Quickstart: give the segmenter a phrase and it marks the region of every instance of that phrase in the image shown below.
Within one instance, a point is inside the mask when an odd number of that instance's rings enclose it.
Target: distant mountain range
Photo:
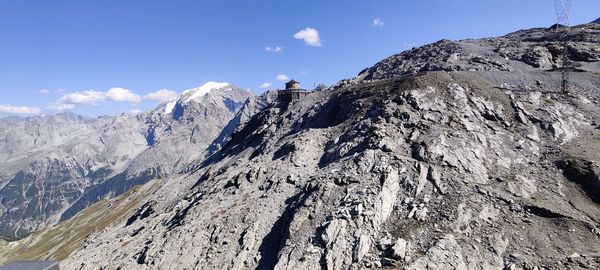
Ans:
[[[0,236],[7,238],[19,238],[37,229],[68,218],[100,199],[117,196],[135,185],[142,184],[152,179],[168,176],[181,171],[193,161],[204,158],[211,150],[217,149],[222,141],[230,134],[237,123],[230,123],[245,106],[250,101],[256,99],[253,93],[226,83],[209,82],[201,87],[185,91],[180,97],[161,104],[152,111],[134,116],[125,114],[115,117],[88,118],[68,112],[52,116],[41,116],[25,118],[11,117],[0,119]]]

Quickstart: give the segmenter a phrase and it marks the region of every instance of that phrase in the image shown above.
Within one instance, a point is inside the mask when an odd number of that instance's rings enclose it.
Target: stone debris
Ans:
[[[362,235],[358,238],[354,252],[354,254],[355,262],[359,262],[363,260],[363,259],[368,253],[370,249],[371,245],[371,240],[369,236],[365,235]]]
[[[402,261],[406,258],[408,250],[409,250],[409,243],[405,240],[401,238],[398,238],[395,243],[392,247],[392,254],[393,258]]]
[[[407,270],[430,269],[447,269],[466,270],[467,268],[465,262],[464,264],[461,248],[456,241],[453,235],[445,235],[445,236],[436,242],[434,246],[429,249],[424,256],[419,258],[413,263],[406,268]]]

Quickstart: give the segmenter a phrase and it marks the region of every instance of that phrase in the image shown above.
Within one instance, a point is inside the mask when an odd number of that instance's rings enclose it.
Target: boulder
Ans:
[[[538,46],[530,49],[521,57],[522,61],[532,66],[537,68],[548,69],[552,68],[553,64],[553,57],[549,50],[544,47]]]
[[[407,254],[408,250],[408,245],[409,243],[405,240],[401,238],[398,238],[398,239],[392,247],[392,257],[395,259],[400,260],[404,260]]]

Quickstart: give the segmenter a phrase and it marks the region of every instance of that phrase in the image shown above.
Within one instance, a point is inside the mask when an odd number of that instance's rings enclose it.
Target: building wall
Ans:
[[[299,89],[300,85],[299,83],[286,83],[286,89]]]
[[[305,97],[309,94],[309,92],[305,90],[299,89],[287,89],[285,90],[279,90],[278,94],[278,98],[279,100],[284,102],[288,102],[304,98]]]

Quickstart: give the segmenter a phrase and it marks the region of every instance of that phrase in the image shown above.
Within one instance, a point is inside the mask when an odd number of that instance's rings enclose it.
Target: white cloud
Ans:
[[[63,96],[56,102],[59,104],[79,104],[92,105],[96,105],[100,102],[107,100],[106,92],[97,91],[93,90],[82,91],[78,92],[70,93]]]
[[[385,22],[380,18],[375,18],[373,21],[373,26],[378,27],[384,26],[385,24]]]
[[[143,100],[141,96],[130,91],[130,90],[123,88],[116,87],[105,91],[88,90],[66,94],[61,97],[53,104],[47,107],[50,109],[59,111],[73,109],[77,105],[96,105],[101,102],[111,101],[120,102],[138,103]]]
[[[144,100],[149,100],[153,101],[162,102],[173,99],[174,98],[178,96],[177,92],[165,89],[161,89],[161,90],[151,93],[148,94],[143,97]]]
[[[272,83],[266,82],[262,84],[258,87],[265,89],[268,88],[272,86]]]
[[[283,74],[279,74],[276,76],[276,80],[284,81],[288,81],[289,79],[289,77],[287,75]]]
[[[308,27],[294,34],[294,38],[304,40],[305,44],[309,46],[313,46],[317,47],[322,45],[319,32],[316,29]]]
[[[43,89],[39,90],[39,93],[44,94],[49,94],[52,92],[50,90],[46,89]]]
[[[123,102],[138,103],[142,101],[142,97],[139,95],[135,94],[129,90],[128,89],[120,88],[116,87],[118,88],[112,88],[107,91],[106,94],[107,99],[113,101],[119,102]]]
[[[5,104],[0,104],[0,113],[17,114],[25,114],[30,115],[35,114],[39,114],[41,113],[41,109],[37,107],[23,106],[16,106]]]
[[[283,51],[283,47],[277,46],[275,47],[267,46],[266,45],[265,50],[269,52],[273,52],[277,53]]]

